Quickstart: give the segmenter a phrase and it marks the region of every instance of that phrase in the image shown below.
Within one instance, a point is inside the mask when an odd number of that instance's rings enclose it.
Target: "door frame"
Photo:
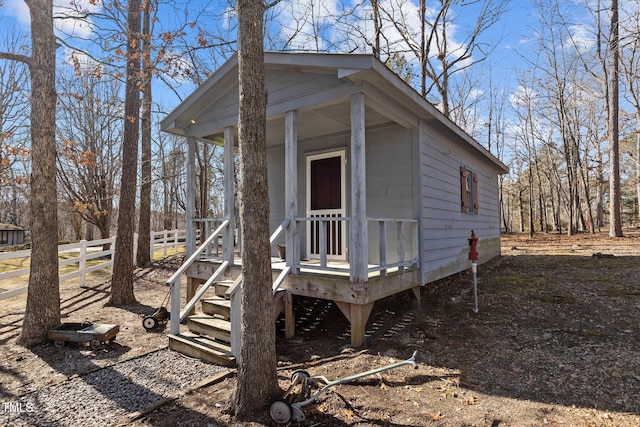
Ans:
[[[347,210],[346,201],[346,176],[347,154],[345,148],[306,155],[306,215],[309,219],[315,215],[336,215],[342,217],[346,217]],[[341,195],[340,202],[341,206],[339,209],[323,210],[311,210],[311,163],[316,160],[326,159],[335,157],[340,157],[341,171]],[[332,260],[347,260],[347,220],[336,221],[340,235],[341,246],[337,254],[331,253],[331,243],[327,241],[327,259]],[[320,259],[320,254],[312,252],[312,221],[307,221],[307,245],[307,256],[311,259]]]

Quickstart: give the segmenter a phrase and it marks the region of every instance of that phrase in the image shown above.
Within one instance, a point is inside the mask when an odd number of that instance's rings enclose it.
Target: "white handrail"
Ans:
[[[229,264],[229,261],[224,261],[216,271],[201,287],[198,291],[192,298],[185,306],[180,313],[180,321],[183,321],[184,319],[193,308],[197,302],[201,299],[204,294],[209,288],[227,268]]]
[[[272,292],[275,296],[275,294],[279,289],[279,288],[288,274],[289,274],[291,270],[291,266],[286,266],[280,273],[276,279],[273,283],[272,288]]]
[[[192,264],[197,260],[200,255],[211,243],[231,222],[226,218],[220,225],[191,255],[175,273],[167,280],[166,284],[171,287],[170,320],[170,332],[175,335],[179,334],[180,326],[180,322],[183,320],[180,307],[181,295],[180,283],[181,277]],[[199,298],[190,300],[191,308],[198,301],[204,292],[195,295]],[[229,264],[226,260],[218,271],[224,271]],[[218,277],[218,272],[216,272],[215,277]]]
[[[270,237],[270,246],[271,248],[283,233],[284,233],[291,222],[289,219],[285,219],[276,229]],[[227,292],[230,296],[235,294],[236,290],[241,286],[242,280],[236,280],[234,284]]]
[[[203,242],[183,264],[166,282],[167,285],[170,285],[177,279],[197,260],[201,253],[222,231],[229,223],[229,220],[224,220],[220,226]]]
[[[232,287],[227,292],[231,301],[231,353],[236,356],[239,354],[240,348],[240,329],[239,327],[241,319],[240,313],[241,309],[240,303],[240,299],[237,294],[242,285],[242,276],[239,276],[235,281]],[[270,237],[270,247],[273,247],[274,244],[287,229],[291,223],[291,219],[285,219],[275,230]],[[284,280],[291,270],[290,266],[286,266],[280,273],[272,285],[272,292],[275,294]]]
[[[289,225],[290,225],[291,221],[290,219],[286,219],[280,224],[282,225],[278,226],[270,238],[270,248],[274,245],[276,240],[285,232]]]

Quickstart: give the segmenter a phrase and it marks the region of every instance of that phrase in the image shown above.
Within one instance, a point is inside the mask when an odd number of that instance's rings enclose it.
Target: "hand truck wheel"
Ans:
[[[142,321],[143,326],[146,331],[150,331],[154,329],[158,326],[158,320],[153,316],[145,316]]]
[[[291,406],[287,401],[279,399],[275,401],[271,404],[269,412],[271,417],[276,423],[281,424],[285,424],[289,422],[291,418],[292,414],[292,410]]]

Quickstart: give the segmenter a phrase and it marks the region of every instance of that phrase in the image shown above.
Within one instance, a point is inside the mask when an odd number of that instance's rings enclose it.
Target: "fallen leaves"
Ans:
[[[323,414],[327,412],[328,408],[328,407],[327,403],[321,403],[315,407],[315,411],[318,413]]]
[[[462,402],[463,406],[468,406],[477,405],[479,404],[479,400],[475,397],[473,396],[468,399]]]
[[[439,413],[428,413],[426,414],[429,419],[433,421],[437,421],[442,419],[443,417],[444,419],[444,415],[438,412]]]
[[[344,417],[345,417],[349,420],[352,420],[356,418],[357,417],[355,413],[352,410],[348,409],[344,409],[342,413]]]

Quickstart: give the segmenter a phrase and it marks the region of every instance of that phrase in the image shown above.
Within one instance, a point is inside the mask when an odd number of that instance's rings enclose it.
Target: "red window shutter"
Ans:
[[[468,211],[467,188],[467,182],[468,172],[464,166],[460,166],[460,180],[461,186],[460,184],[461,194],[461,210],[464,214]]]
[[[473,177],[473,191],[472,189],[474,208],[474,213],[477,214],[479,210],[478,195],[478,176],[474,172]]]

